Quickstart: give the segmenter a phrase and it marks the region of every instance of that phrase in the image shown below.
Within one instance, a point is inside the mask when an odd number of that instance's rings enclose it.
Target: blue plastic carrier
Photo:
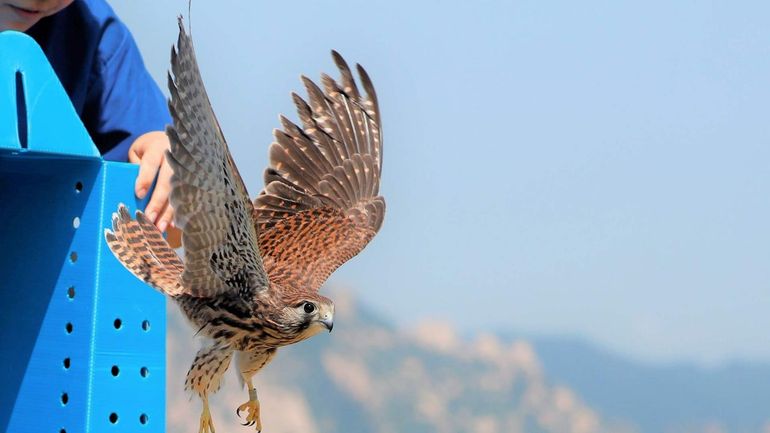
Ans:
[[[27,35],[9,31],[0,33],[0,379],[0,430],[14,433],[165,432],[165,298],[133,276],[113,257],[104,240],[103,230],[111,225],[111,216],[121,201],[134,210],[143,206],[132,193],[138,166],[103,161],[41,49]]]

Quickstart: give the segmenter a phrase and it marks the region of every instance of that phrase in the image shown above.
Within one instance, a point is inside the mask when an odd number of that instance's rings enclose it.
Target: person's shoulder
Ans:
[[[30,30],[31,35],[40,41],[37,42],[42,46],[51,39],[68,39],[67,46],[78,41],[76,45],[85,46],[91,46],[89,42],[93,42],[105,49],[117,48],[122,41],[130,35],[127,28],[121,21],[112,8],[105,0],[76,0],[62,11],[50,17],[44,19]]]
[[[97,54],[101,62],[108,62],[110,58],[124,50],[131,39],[130,32],[111,7],[105,0],[76,0],[73,5],[78,7],[89,23],[88,27],[98,28],[98,50]]]
[[[77,0],[72,4],[75,6],[83,13],[87,14],[92,21],[93,22],[101,27],[108,25],[113,21],[119,21],[117,16],[109,4],[104,0]]]

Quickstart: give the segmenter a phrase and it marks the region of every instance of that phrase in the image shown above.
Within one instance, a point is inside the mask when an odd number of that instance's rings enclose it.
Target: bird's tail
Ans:
[[[183,270],[183,264],[179,257],[162,236],[160,231],[148,220],[141,211],[136,211],[136,219],[132,219],[125,205],[120,204],[117,212],[112,215],[112,230],[105,229],[105,238],[111,250],[115,256],[123,265],[127,269],[138,278],[165,294],[171,296],[177,296],[184,292],[179,278]]]

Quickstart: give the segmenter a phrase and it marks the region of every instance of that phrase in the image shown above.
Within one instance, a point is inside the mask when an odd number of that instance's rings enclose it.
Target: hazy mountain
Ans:
[[[664,365],[634,361],[602,349],[579,338],[549,337],[529,337],[551,382],[565,385],[576,391],[590,406],[606,416],[630,420],[644,432],[684,432],[689,431],[770,432],[770,365],[735,362],[723,366],[708,368],[687,364]]]
[[[402,432],[556,433],[631,432],[629,428],[605,423],[568,388],[550,384],[530,343],[519,341],[503,344],[493,335],[480,336],[472,341],[461,341],[451,328],[440,324],[423,326],[411,333],[399,332],[372,313],[355,304],[348,295],[335,294],[336,320],[334,332],[282,350],[277,357],[257,378],[256,383],[262,407],[264,431],[271,433],[293,432],[332,432],[371,433]],[[191,403],[182,390],[184,376],[196,350],[189,328],[174,308],[169,320],[168,413],[168,432],[196,432],[200,407],[195,398]],[[235,408],[247,400],[246,391],[241,388],[235,375],[229,374],[227,383],[211,400],[216,431],[248,431],[236,423]]]
[[[354,433],[439,432],[515,433],[688,432],[761,432],[770,416],[767,410],[769,386],[761,380],[768,368],[705,371],[687,367],[649,367],[605,352],[576,339],[518,338],[488,334],[461,339],[449,324],[425,324],[409,332],[399,331],[345,294],[334,294],[337,311],[334,332],[284,349],[255,380],[262,406],[263,426],[266,433],[300,432],[307,433],[348,432]],[[197,348],[190,329],[174,306],[169,317],[168,358],[168,432],[197,432],[200,404],[182,391],[184,376]],[[224,388],[211,399],[215,425],[220,432],[250,431],[236,423],[235,408],[248,399],[235,374],[229,373]]]

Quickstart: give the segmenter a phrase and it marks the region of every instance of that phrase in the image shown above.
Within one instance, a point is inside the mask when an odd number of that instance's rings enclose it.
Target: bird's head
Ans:
[[[291,337],[291,342],[295,342],[303,340],[313,336],[323,331],[331,331],[333,327],[334,309],[334,305],[331,300],[314,292],[304,294],[286,302],[281,312],[281,321],[285,330]]]

